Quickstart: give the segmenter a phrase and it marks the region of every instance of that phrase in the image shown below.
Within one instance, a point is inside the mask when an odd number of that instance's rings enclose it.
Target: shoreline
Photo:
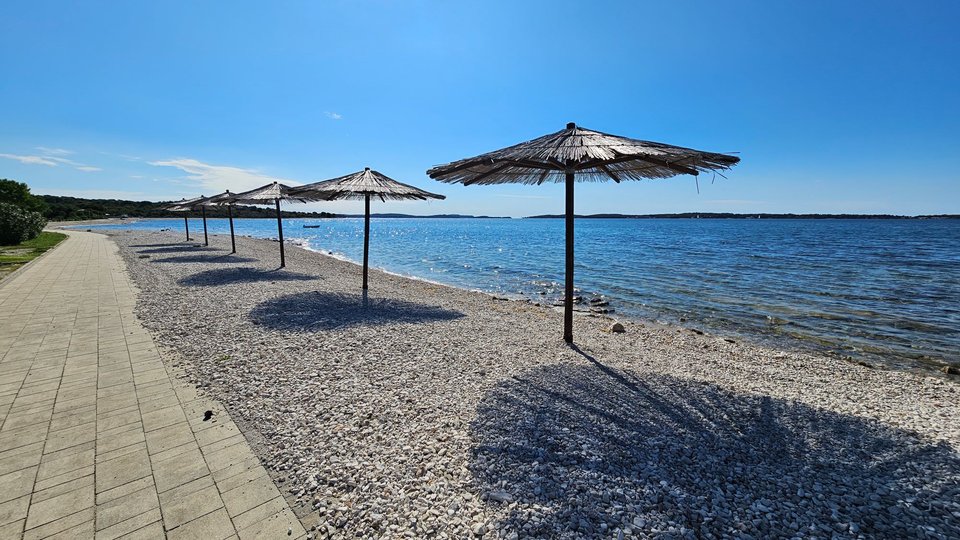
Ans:
[[[852,524],[869,534],[895,534],[919,523],[932,524],[944,537],[960,533],[960,504],[949,495],[960,483],[960,384],[906,372],[871,369],[828,357],[781,350],[644,322],[624,321],[626,334],[607,333],[608,319],[576,317],[576,349],[560,341],[560,314],[548,308],[371,270],[369,298],[362,298],[358,266],[321,253],[290,247],[285,270],[277,270],[277,242],[238,237],[238,256],[229,256],[219,246],[193,248],[174,233],[110,231],[139,289],[136,313],[200,389],[223,402],[257,445],[258,456],[307,528],[320,537],[344,537],[359,533],[467,536],[514,538],[514,533],[543,537],[648,537],[681,527],[719,535],[731,529],[762,536],[824,534]],[[707,522],[692,519],[702,510],[712,519]],[[825,500],[803,496],[821,489]],[[842,513],[831,518],[830,504]]]
[[[846,362],[871,368],[909,372],[956,381],[960,381],[960,365],[946,357],[918,354],[914,356],[901,352],[899,356],[890,351],[877,348],[872,349],[865,343],[848,343],[829,339],[814,333],[792,332],[789,327],[766,328],[741,324],[717,324],[717,320],[707,321],[677,315],[677,319],[656,317],[652,314],[632,313],[630,309],[623,310],[624,300],[586,291],[582,291],[584,298],[598,295],[611,302],[614,310],[608,313],[592,311],[588,301],[574,306],[575,313],[609,318],[613,321],[631,321],[637,323],[657,324],[681,328],[696,333],[703,333],[717,337],[748,342],[752,344],[802,353],[827,356]],[[493,297],[543,306],[549,308],[558,308],[549,296],[538,297],[521,293],[508,293],[484,290],[478,287],[461,284],[447,283],[399,271],[377,268],[377,270],[396,276],[488,295]],[[360,262],[352,260],[342,253],[336,253],[329,250],[311,247],[309,241],[295,236],[285,240],[287,246],[295,246],[359,266]],[[264,238],[248,235],[239,234],[236,236],[277,242],[277,238]],[[172,218],[143,218],[142,221],[168,220]],[[211,234],[210,238],[227,238],[223,233]],[[132,221],[114,220],[111,224],[121,225]],[[200,219],[195,216],[190,219]]]

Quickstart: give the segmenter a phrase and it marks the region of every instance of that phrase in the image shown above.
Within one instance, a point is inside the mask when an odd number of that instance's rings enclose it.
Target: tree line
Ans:
[[[145,218],[183,217],[184,213],[164,209],[174,202],[131,201],[114,199],[90,199],[74,197],[32,194],[27,184],[7,179],[0,179],[0,203],[7,203],[27,211],[39,213],[49,221],[70,221],[124,217]],[[276,216],[275,209],[250,206],[235,206],[233,210],[234,217],[245,218],[272,218]],[[290,217],[319,218],[335,217],[335,214],[324,212],[298,212],[284,211],[283,214]],[[208,207],[205,214],[209,217],[228,217],[227,207]]]

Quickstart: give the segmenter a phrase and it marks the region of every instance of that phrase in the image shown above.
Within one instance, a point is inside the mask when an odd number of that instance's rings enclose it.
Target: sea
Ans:
[[[810,350],[892,368],[936,372],[947,366],[960,367],[960,220],[834,219],[577,219],[575,280],[586,309],[593,298],[616,317],[645,319],[691,327],[719,335],[749,339],[791,349]],[[409,218],[375,218],[371,219],[370,266],[397,274],[549,305],[557,302],[563,293],[564,227],[563,219]],[[353,261],[362,260],[363,218],[283,219],[284,238],[311,249]],[[277,224],[275,219],[236,219],[236,234],[260,238],[277,238]],[[131,221],[97,227],[111,229],[184,230],[182,218]],[[227,219],[207,219],[210,234],[229,234]],[[202,221],[190,219],[191,237],[202,240]],[[217,238],[212,243],[227,245],[228,240]]]

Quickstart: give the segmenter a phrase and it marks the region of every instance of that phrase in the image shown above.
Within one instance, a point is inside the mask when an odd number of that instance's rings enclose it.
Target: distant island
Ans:
[[[403,214],[398,213],[371,213],[371,218],[397,218],[440,219],[510,219],[509,217],[497,216],[453,214],[416,215]],[[336,217],[340,217],[363,218],[364,214],[340,214]]]
[[[738,213],[726,213],[688,212],[686,213],[647,214],[632,215],[628,214],[593,214],[587,215],[575,214],[576,219],[718,219],[960,219],[960,215],[952,214],[908,216],[884,214],[800,214],[752,213],[748,214]],[[564,214],[549,214],[543,215],[529,216],[525,219],[548,218],[564,218]]]

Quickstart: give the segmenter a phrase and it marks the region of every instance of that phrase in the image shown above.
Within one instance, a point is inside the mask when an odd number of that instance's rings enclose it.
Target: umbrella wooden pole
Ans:
[[[185,214],[184,217],[185,231],[186,241],[190,241],[189,232],[189,227],[188,218]]]
[[[370,193],[365,194],[365,210],[364,233],[363,271],[362,287],[365,291],[368,287],[368,264],[369,242],[370,218]]]
[[[281,268],[285,267],[285,262],[284,243],[282,225],[280,206],[280,198],[275,199],[277,217],[278,229],[280,248],[280,257],[281,261],[280,266]]]
[[[232,250],[231,253],[236,253],[234,230],[233,214],[232,209],[232,204],[228,204],[228,212],[230,229]]]
[[[207,224],[205,212],[205,206],[201,206],[203,224],[204,228],[204,244],[205,246],[209,246],[207,229]]]
[[[574,272],[574,173],[567,171],[565,182],[566,193],[565,224],[565,239],[566,243],[565,256],[565,291],[563,336],[565,343],[573,344],[573,320]]]

